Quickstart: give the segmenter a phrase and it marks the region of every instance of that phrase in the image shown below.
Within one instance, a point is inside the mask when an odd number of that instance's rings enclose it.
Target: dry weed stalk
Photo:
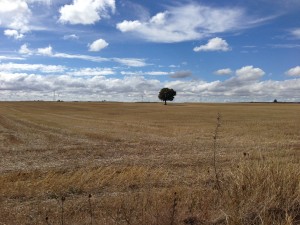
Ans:
[[[64,204],[65,198],[63,195],[61,198],[61,225],[64,225]]]
[[[90,193],[88,197],[89,206],[90,220],[90,224],[92,225],[93,223],[93,212],[91,200],[92,195]]]
[[[174,225],[175,221],[176,214],[176,210],[178,199],[176,191],[174,194],[174,198],[172,207],[171,216],[171,221],[170,225]]]
[[[213,137],[213,165],[215,174],[215,178],[216,186],[219,192],[221,189],[220,182],[218,173],[216,165],[216,158],[217,146],[217,142],[219,131],[219,129],[221,125],[221,115],[219,112],[217,115],[217,122]]]
[[[50,225],[49,221],[49,217],[47,216],[45,217],[46,223],[48,225]]]

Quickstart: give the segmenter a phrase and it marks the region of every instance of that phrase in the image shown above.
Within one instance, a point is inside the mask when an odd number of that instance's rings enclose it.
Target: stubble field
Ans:
[[[169,225],[186,224],[191,225],[204,224],[300,224],[300,104],[178,104],[143,103],[19,102],[0,102],[0,225],[37,224],[88,224]],[[217,127],[218,112],[221,116],[219,121],[221,126]]]

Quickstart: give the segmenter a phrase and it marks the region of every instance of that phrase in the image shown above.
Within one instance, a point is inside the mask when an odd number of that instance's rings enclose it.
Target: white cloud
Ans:
[[[285,74],[289,76],[300,76],[300,66],[295,66],[297,67],[292,68],[287,71],[286,72]]]
[[[29,31],[29,24],[31,16],[31,11],[28,6],[26,0],[1,0],[0,3],[0,26],[3,27],[8,28],[12,30],[16,30],[19,34],[19,35],[28,31]]]
[[[110,11],[114,13],[115,11],[115,0],[73,0],[73,3],[69,5],[65,5],[59,9],[60,15],[59,21],[62,23],[78,24],[82,24],[86,25],[89,24],[93,24],[97,22],[103,18],[108,17]]]
[[[142,25],[141,22],[137,21],[138,20],[132,21],[128,21],[126,20],[122,22],[117,24],[116,26],[117,28],[118,29],[123,32],[126,32],[136,30],[136,28],[137,28]]]
[[[9,63],[2,64],[4,63],[0,64],[0,70],[12,73],[17,72],[35,71],[39,71],[45,73],[58,73],[63,72],[67,69],[63,66],[57,65],[52,65],[34,64],[27,64]]]
[[[140,76],[164,76],[168,75],[172,78],[178,78],[176,79],[186,78],[192,76],[192,72],[190,71],[179,71],[175,72],[157,71],[121,71],[120,73],[123,75]]]
[[[120,73],[123,75],[128,75],[133,76],[144,75],[144,72],[140,71],[121,71]]]
[[[221,69],[214,72],[215,74],[220,75],[228,75],[232,74],[232,70],[229,68],[224,68],[226,69]]]
[[[169,73],[171,72],[159,71],[149,71],[147,72],[143,71],[145,72],[141,71],[121,71],[121,74],[124,75],[132,75],[137,76],[137,75],[141,76],[143,75],[158,76],[163,76],[171,74]]]
[[[99,39],[95,41],[91,44],[89,44],[89,51],[97,52],[105,48],[109,45],[106,41],[102,39]]]
[[[7,37],[12,37],[17,40],[20,39],[21,39],[25,36],[22,34],[18,32],[20,31],[8,29],[6,30],[4,30],[4,35],[9,36]]]
[[[238,79],[246,81],[255,80],[256,80],[262,77],[265,73],[262,69],[258,68],[254,68],[253,66],[245,66],[240,69],[236,70],[236,75]]]
[[[10,31],[5,34],[6,35],[19,39],[23,38],[26,33],[30,31],[39,30],[53,30],[58,28],[53,22],[53,18],[56,16],[53,14],[57,4],[63,4],[60,2],[66,2],[66,0],[62,1],[54,0],[0,0],[0,28],[3,28],[3,30],[14,30],[14,32]],[[52,8],[52,2],[56,2],[53,6]]]
[[[38,54],[46,56],[52,56],[53,55],[52,48],[50,45],[48,47],[42,48],[38,48],[37,51]]]
[[[111,68],[101,68],[97,67],[93,68],[86,68],[74,69],[70,68],[60,65],[53,65],[37,64],[13,63],[9,62],[11,63],[0,63],[0,71],[12,73],[27,72],[31,72],[52,73],[50,74],[58,73],[62,73],[73,76],[98,76],[111,75],[115,74],[114,70]]]
[[[195,52],[206,51],[229,51],[230,49],[230,48],[227,42],[221,38],[217,37],[209,40],[207,44],[196,47],[193,49]]]
[[[158,76],[167,75],[171,74],[169,72],[159,71],[152,71],[148,72],[145,72],[145,75]]]
[[[200,81],[180,81],[168,82],[164,85],[176,90],[180,95],[176,96],[178,101],[203,101],[212,102],[216,101],[220,102],[229,101],[248,101],[246,102],[255,101],[272,101],[276,98],[280,98],[283,101],[299,101],[300,95],[300,79],[292,79],[294,80],[276,81],[272,80],[249,82],[240,83],[236,82],[235,83],[231,83],[227,80],[223,82],[219,81],[208,82]]]
[[[51,5],[53,0],[25,0],[29,3],[37,3],[44,4],[50,6]]]
[[[76,40],[80,38],[75,34],[71,34],[69,35],[64,35],[63,39],[66,40]]]
[[[268,80],[262,81],[261,78],[265,73],[262,69],[251,66],[246,66],[236,70],[236,75],[224,81],[215,81],[211,82],[199,81],[179,81],[169,82],[165,85],[173,88],[186,96],[181,100],[184,101],[196,99],[201,95],[202,101],[272,101],[275,98],[280,98],[285,100],[283,101],[299,101],[300,95],[300,79],[297,79],[281,81]]]
[[[291,33],[295,38],[300,39],[300,28],[296,28],[292,30],[291,29]]]
[[[30,95],[33,100],[36,98],[40,99],[44,95],[47,100],[47,94],[51,100],[53,95],[52,91],[56,90],[60,95],[63,100],[98,100],[100,99],[125,101],[130,99],[132,101],[137,100],[136,97],[140,98],[141,93],[146,93],[156,98],[157,98],[157,91],[161,86],[160,81],[153,79],[149,80],[141,76],[135,76],[125,77],[121,79],[117,78],[109,78],[102,76],[89,76],[84,78],[77,76],[67,76],[63,75],[59,76],[42,76],[38,74],[16,73],[10,73],[0,72],[0,88],[2,92],[8,94],[8,96],[1,95],[2,99],[8,100],[7,99],[13,92],[16,99],[22,99],[22,94]]]
[[[0,54],[0,61],[3,60],[24,60],[26,59],[22,57],[12,56],[1,56]]]
[[[51,44],[47,47],[43,48],[39,48],[36,50],[32,50],[28,49],[27,45],[25,44],[23,45],[22,45],[19,51],[20,54],[31,54],[47,56],[55,58],[79,59],[95,62],[114,62],[119,63],[123,65],[125,65],[129,67],[143,67],[148,65],[145,61],[145,59],[133,58],[106,58],[94,56],[85,55],[77,54],[57,53],[54,53]]]
[[[0,82],[1,98],[4,100],[29,100],[41,99],[42,95],[44,100],[52,100],[53,96],[52,90],[56,90],[62,100],[98,100],[135,101],[140,101],[142,93],[145,99],[152,101],[158,101],[157,96],[159,90],[163,87],[167,87],[174,88],[179,93],[176,97],[175,101],[199,101],[200,96],[202,101],[273,101],[275,98],[284,101],[299,101],[300,97],[300,78],[280,81],[270,80],[260,80],[264,73],[260,68],[256,68],[252,66],[246,66],[236,70],[236,74],[232,77],[224,81],[217,81],[209,82],[198,80],[175,80],[170,82],[160,81],[156,79],[147,79],[142,75],[137,76],[131,75],[120,78],[116,78],[103,76],[100,73],[104,71],[110,72],[110,68],[81,68],[79,69],[67,68],[65,73],[68,75],[42,75],[38,73],[41,69],[36,69],[38,65],[27,65],[33,68],[37,73],[29,73],[25,72],[19,73],[13,73],[9,71],[0,70]],[[82,77],[84,75],[76,76],[76,72],[83,74],[99,73],[99,75]],[[250,79],[240,79],[245,77],[253,77]],[[146,74],[148,72],[141,72]]]
[[[24,44],[20,47],[19,52],[20,54],[27,55],[31,55],[32,53],[32,51],[28,48],[27,44]]]
[[[112,61],[114,61],[122,64],[127,66],[134,67],[143,67],[148,65],[145,61],[144,59],[132,58],[112,58]]]
[[[239,30],[255,26],[263,22],[267,19],[258,19],[249,17],[242,8],[214,7],[206,6],[199,3],[191,3],[174,6],[176,7],[169,7],[167,11],[158,13],[151,18],[145,21],[135,20],[131,21],[125,20],[117,24],[116,28],[123,32],[131,32],[139,37],[148,41],[168,43],[195,40],[206,38],[213,34]]]
[[[102,76],[109,75],[113,75],[116,73],[110,68],[100,68],[96,67],[98,68],[84,68],[76,70],[71,71],[67,73],[68,75],[77,76]]]
[[[76,54],[59,53],[55,53],[50,57],[59,58],[76,59],[84,60],[88,61],[97,62],[102,62],[109,61],[109,59],[100,57],[86,55]]]
[[[154,16],[150,19],[150,23],[158,25],[162,25],[165,24],[166,20],[166,18],[167,12],[163,12],[165,13],[159,13]]]

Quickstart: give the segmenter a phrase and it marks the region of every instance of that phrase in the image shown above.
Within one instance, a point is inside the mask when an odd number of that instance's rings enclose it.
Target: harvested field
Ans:
[[[294,104],[170,104],[166,106],[158,103],[26,102],[0,102],[0,225],[35,224],[132,224],[159,225],[198,224],[300,224],[300,104]],[[221,116],[221,125],[216,132],[218,112]]]

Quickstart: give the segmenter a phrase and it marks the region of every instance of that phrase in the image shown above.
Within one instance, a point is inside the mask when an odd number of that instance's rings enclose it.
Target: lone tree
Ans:
[[[176,91],[175,91],[172,89],[166,88],[162,88],[159,93],[158,97],[160,100],[165,102],[165,105],[167,105],[166,101],[167,102],[168,101],[173,101],[174,97],[175,95],[176,97]]]

